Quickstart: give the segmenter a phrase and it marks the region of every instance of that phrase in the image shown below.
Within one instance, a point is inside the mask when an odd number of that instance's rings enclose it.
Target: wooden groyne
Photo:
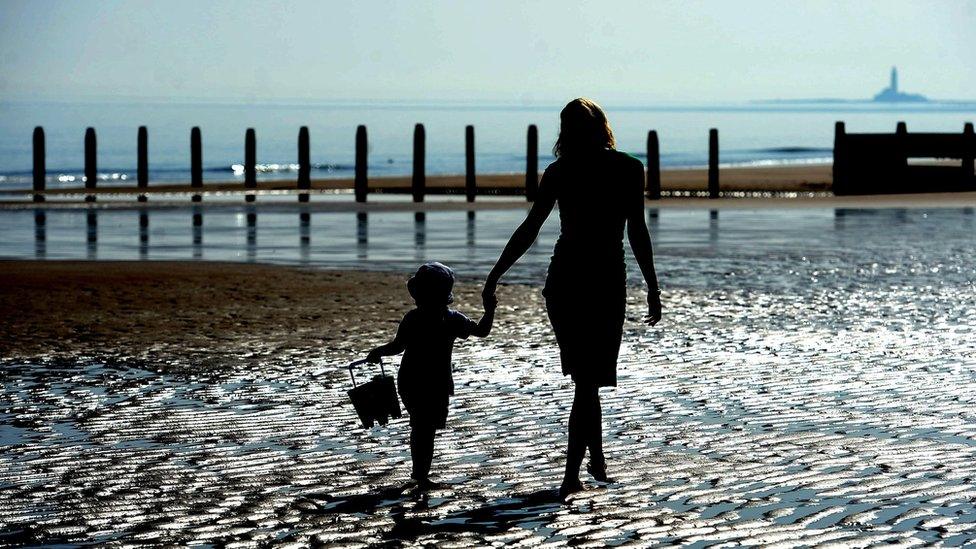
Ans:
[[[368,142],[366,125],[358,126],[355,137],[355,174],[353,186],[355,202],[365,202],[371,193],[411,193],[414,202],[423,202],[426,195],[464,192],[467,202],[474,202],[477,196],[486,194],[523,195],[531,202],[535,199],[539,187],[538,130],[534,124],[527,127],[524,183],[520,188],[509,184],[491,185],[491,181],[498,181],[504,174],[490,174],[482,178],[490,181],[488,185],[479,183],[475,165],[475,127],[468,124],[465,129],[465,169],[463,185],[445,185],[453,176],[433,176],[442,183],[430,187],[426,167],[426,132],[423,124],[416,124],[413,137],[413,162],[409,188],[405,189],[398,183],[399,177],[385,177],[383,185],[371,185],[368,173]],[[202,135],[199,127],[192,127],[190,134],[190,185],[166,183],[149,186],[149,162],[148,129],[140,125],[137,134],[137,184],[134,190],[140,202],[145,202],[151,192],[189,193],[193,202],[200,202],[204,191],[202,145]],[[243,192],[246,202],[254,202],[259,191],[288,189],[288,185],[281,181],[257,182],[257,137],[254,128],[245,131],[243,183],[221,182],[207,185],[206,191]],[[312,190],[344,188],[311,180],[311,150],[309,129],[303,125],[298,132],[298,175],[292,187],[300,202],[307,202]],[[127,194],[134,191],[129,187],[97,188],[97,140],[94,128],[88,128],[85,135],[85,165],[84,192],[86,201],[94,202],[99,194]],[[42,127],[36,127],[33,136],[33,201],[42,202],[47,194],[78,194],[79,191],[69,188],[46,190],[46,163],[45,134]],[[663,196],[660,166],[660,148],[657,131],[648,132],[646,197],[656,201]],[[724,194],[719,182],[719,160],[718,129],[709,131],[709,152],[707,196],[717,199]]]
[[[976,137],[972,123],[965,123],[962,133],[909,133],[905,122],[898,122],[895,133],[847,133],[844,121],[835,123],[833,191],[836,195],[976,191],[976,174],[973,169],[976,156]]]
[[[976,134],[971,123],[965,123],[961,133],[929,133],[909,132],[905,122],[898,123],[895,133],[847,133],[844,121],[835,123],[832,176],[830,183],[801,181],[791,183],[795,190],[824,191],[828,189],[839,195],[962,191],[976,191]],[[136,186],[98,188],[98,148],[95,128],[87,127],[84,137],[84,184],[78,188],[47,189],[46,140],[44,127],[36,127],[33,132],[33,185],[29,191],[11,191],[12,194],[31,194],[35,202],[44,202],[46,195],[84,195],[84,201],[94,202],[100,194],[136,194],[139,202],[145,202],[150,194],[159,192],[189,194],[191,202],[199,202],[206,191],[243,192],[246,202],[254,202],[258,193],[268,190],[290,190],[296,194],[299,202],[307,202],[313,192],[346,188],[345,180],[313,181],[311,177],[311,138],[308,126],[299,128],[297,143],[298,172],[291,184],[286,181],[257,181],[257,135],[252,127],[245,132],[243,182],[214,182],[204,185],[201,128],[193,127],[190,132],[190,185],[165,183],[150,185],[149,130],[141,125],[137,132]],[[412,173],[406,186],[401,184],[401,177],[385,177],[379,182],[370,180],[368,170],[368,136],[366,126],[358,126],[355,136],[355,175],[352,185],[355,202],[366,202],[371,193],[410,193],[414,202],[423,202],[427,195],[463,193],[468,203],[483,195],[524,195],[527,201],[534,200],[539,186],[538,130],[535,125],[528,125],[525,146],[525,169],[523,185],[513,185],[500,174],[477,174],[475,126],[465,126],[465,159],[463,179],[458,183],[455,176],[428,176],[426,172],[426,130],[422,123],[414,127]],[[738,168],[720,167],[719,132],[714,128],[709,131],[707,172],[701,188],[686,182],[695,170],[681,170],[684,174],[668,173],[672,188],[664,191],[660,163],[661,145],[658,132],[652,130],[647,133],[646,165],[646,198],[656,200],[669,195],[714,197],[735,196],[748,188],[735,173]]]

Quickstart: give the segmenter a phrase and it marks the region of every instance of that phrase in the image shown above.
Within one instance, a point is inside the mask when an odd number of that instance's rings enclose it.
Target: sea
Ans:
[[[99,185],[129,185],[135,180],[137,127],[148,127],[150,182],[189,182],[191,127],[201,127],[205,183],[243,180],[244,136],[248,128],[256,129],[258,180],[287,180],[297,178],[297,138],[300,126],[308,126],[311,135],[312,178],[352,178],[356,126],[367,126],[369,150],[368,165],[370,177],[411,174],[414,126],[425,125],[427,174],[464,174],[465,126],[475,127],[476,169],[479,173],[517,173],[525,170],[527,126],[535,123],[539,132],[540,169],[553,159],[550,149],[558,133],[559,104],[525,104],[446,102],[234,102],[100,101],[53,102],[0,100],[0,191],[29,188],[32,181],[32,131],[38,125],[45,129],[48,188],[78,187],[83,181],[85,129],[92,126],[97,132]],[[658,131],[663,168],[692,168],[707,165],[709,128],[719,129],[722,166],[767,166],[831,162],[834,122],[845,121],[848,132],[892,132],[899,121],[906,121],[910,132],[961,132],[965,122],[976,120],[976,103],[927,103],[923,104],[742,102],[721,104],[638,104],[605,106],[620,149],[644,159],[648,130]]]

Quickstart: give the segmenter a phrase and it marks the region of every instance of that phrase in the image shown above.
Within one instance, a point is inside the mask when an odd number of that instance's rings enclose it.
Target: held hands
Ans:
[[[486,279],[482,293],[483,304],[485,311],[493,311],[497,306],[497,298],[495,294],[497,286],[497,281],[490,276]]]
[[[493,293],[490,295],[483,294],[483,306],[486,313],[490,313],[494,312],[497,306],[498,301],[496,296]]]
[[[644,320],[649,326],[654,326],[662,319],[662,307],[659,290],[651,289],[648,293],[647,298],[648,308],[648,312]]]
[[[485,282],[484,287],[482,293],[483,300],[487,310],[487,305],[490,300],[494,300],[495,303],[497,303],[497,299],[495,298],[495,294],[497,285],[497,281],[489,277]]]

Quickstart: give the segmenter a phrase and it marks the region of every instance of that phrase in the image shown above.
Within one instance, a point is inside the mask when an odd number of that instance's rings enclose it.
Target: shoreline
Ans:
[[[246,203],[239,197],[205,197],[202,202],[192,202],[185,198],[168,196],[143,202],[132,199],[118,199],[89,202],[82,200],[54,200],[37,203],[24,200],[0,200],[0,211],[51,210],[174,210],[184,209],[205,210],[237,210],[252,209],[267,212],[319,212],[323,213],[360,212],[400,212],[481,211],[527,209],[532,205],[521,197],[479,197],[478,201],[470,203],[457,196],[449,198],[441,197],[418,203],[406,200],[373,200],[358,204],[353,199],[315,200],[299,204],[293,195],[283,196],[260,196],[256,202]],[[883,209],[890,208],[976,208],[976,192],[942,193],[926,193],[838,196],[814,193],[794,193],[775,195],[709,198],[705,197],[669,197],[658,200],[645,200],[645,208],[666,210],[671,209],[789,209],[822,208]]]
[[[720,169],[721,187],[724,192],[828,192],[832,185],[832,164],[804,164],[804,165],[728,167]],[[148,187],[140,190],[135,184],[120,186],[101,186],[92,191],[85,188],[80,180],[77,187],[65,189],[50,188],[41,193],[47,196],[96,194],[94,195],[194,193],[189,183],[150,183]],[[662,192],[707,192],[708,168],[675,168],[661,170]],[[505,195],[524,194],[525,173],[485,173],[476,176],[479,196],[500,194]],[[429,194],[464,194],[465,174],[426,175],[426,189]],[[402,194],[411,192],[412,175],[369,178],[369,194]],[[354,177],[330,179],[312,179],[311,191],[353,191],[355,183]],[[203,193],[228,192],[246,193],[243,181],[215,181],[203,183]],[[282,180],[262,181],[258,179],[256,191],[296,191],[296,180]],[[0,194],[17,196],[34,194],[32,189],[0,190]]]

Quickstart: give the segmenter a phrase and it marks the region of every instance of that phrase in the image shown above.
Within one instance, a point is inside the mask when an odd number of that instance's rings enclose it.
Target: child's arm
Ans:
[[[488,336],[491,330],[495,311],[497,304],[497,299],[493,294],[489,297],[485,297],[484,300],[485,313],[475,328],[471,331],[471,335],[478,337],[484,337]]]
[[[367,356],[367,361],[374,363],[380,362],[381,357],[398,354],[402,353],[405,349],[406,343],[405,330],[404,326],[409,321],[406,317],[401,322],[398,328],[395,338],[390,342],[376,347],[369,352]]]
[[[403,352],[405,348],[403,344],[395,339],[395,340],[389,343],[382,345],[376,347],[369,352],[367,356],[367,361],[374,363],[380,362],[381,357],[398,354]]]

